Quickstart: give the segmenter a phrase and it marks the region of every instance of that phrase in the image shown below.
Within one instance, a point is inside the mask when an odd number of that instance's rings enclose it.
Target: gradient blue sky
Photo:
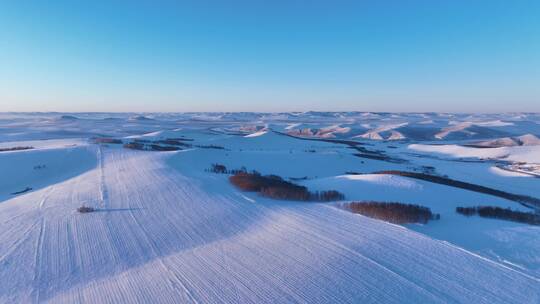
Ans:
[[[427,1],[253,1],[83,1],[0,1],[0,111],[281,111],[300,110],[431,111],[474,112],[519,111],[540,111],[540,1]]]

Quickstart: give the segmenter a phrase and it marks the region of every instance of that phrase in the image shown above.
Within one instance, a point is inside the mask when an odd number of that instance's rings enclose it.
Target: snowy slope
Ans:
[[[539,227],[475,217],[467,218],[455,213],[455,206],[474,206],[483,203],[525,211],[525,207],[504,199],[403,177],[373,174],[352,175],[345,172],[369,173],[382,170],[414,170],[431,165],[437,174],[538,198],[539,179],[527,174],[500,169],[497,161],[540,162],[533,135],[522,137],[529,145],[488,149],[467,147],[442,139],[438,141],[449,145],[423,145],[415,138],[431,138],[451,121],[472,122],[480,127],[500,130],[483,134],[510,133],[512,138],[537,133],[534,127],[540,116],[532,114],[501,115],[417,113],[299,112],[291,113],[54,113],[0,114],[0,147],[31,145],[37,149],[0,153],[0,274],[0,303],[405,303],[540,303]],[[313,190],[340,189],[349,200],[387,200],[423,204],[443,217],[426,225],[397,226],[346,212],[329,203],[303,203],[265,199],[253,193],[239,192],[228,183],[226,175],[205,172],[212,163],[221,163],[234,170],[242,166],[268,174],[278,174],[286,178],[294,177]],[[306,128],[342,139],[387,126],[400,126],[379,132],[384,139],[407,139],[412,143],[361,140],[358,147],[407,160],[399,163],[353,155],[360,151],[344,143],[294,138],[275,132]],[[177,152],[133,151],[114,144],[96,145],[87,139],[97,136],[151,140],[182,138],[194,146]],[[97,212],[82,215],[75,210],[83,204],[97,208]],[[494,158],[490,160],[460,161],[461,157]],[[34,190],[21,194],[9,194],[29,186]],[[417,127],[430,120],[429,127]]]
[[[104,148],[95,155],[100,160],[97,167],[65,182],[5,202],[0,205],[0,264],[0,277],[11,277],[0,286],[0,302],[158,302],[165,303],[190,302],[199,303],[352,302],[416,303],[421,302],[534,303],[540,299],[540,284],[538,280],[455,247],[400,227],[355,215],[322,204],[280,203],[256,199],[256,203],[247,200],[229,187],[222,176],[201,177],[200,173],[178,171],[166,165],[182,161],[182,154],[138,152],[114,148]],[[83,215],[73,212],[83,201],[92,206],[100,208],[100,212]]]

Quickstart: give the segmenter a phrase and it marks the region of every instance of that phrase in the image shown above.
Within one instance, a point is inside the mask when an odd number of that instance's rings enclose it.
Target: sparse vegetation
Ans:
[[[514,194],[499,190],[475,184],[455,180],[445,177],[423,173],[393,170],[389,171],[382,171],[374,172],[374,174],[387,174],[396,175],[418,179],[434,183],[441,184],[472,191],[487,194],[494,196],[503,198],[521,203],[528,207],[529,204],[540,206],[540,199],[534,197],[523,195]]]
[[[284,180],[280,177],[276,175],[262,175],[257,172],[239,172],[228,178],[230,182],[241,190],[247,191],[258,192],[263,196],[276,199],[286,200],[309,201],[328,201],[343,200],[345,195],[335,190],[315,192],[310,192],[307,188]]]
[[[155,144],[151,144],[153,145],[150,145],[150,149],[154,151],[176,151],[181,150],[181,148],[174,146],[163,146]]]
[[[168,138],[166,140],[184,141],[194,141],[194,139],[181,136],[180,137]]]
[[[145,145],[144,144],[137,142],[131,142],[123,145],[124,148],[138,150],[146,150],[144,149]]]
[[[421,167],[421,169],[422,173],[427,174],[433,175],[437,172],[436,171],[435,167],[431,166],[427,166],[425,165]]]
[[[154,142],[157,144],[161,144],[173,146],[180,146],[188,148],[192,146],[191,144],[180,141],[185,139],[166,139],[164,140],[159,140]]]
[[[147,139],[146,139],[137,138],[133,140],[134,142],[139,143],[152,143],[152,141]]]
[[[440,219],[440,214],[433,214],[429,208],[418,205],[410,204],[406,204],[395,202],[386,202],[366,201],[364,202],[353,202],[341,204],[340,207],[355,213],[382,220],[397,224],[418,223],[426,224],[430,220],[436,220]]]
[[[405,163],[408,161],[407,160],[395,157],[392,157],[388,155],[383,151],[379,150],[371,150],[361,146],[355,145],[349,145],[349,149],[350,148],[355,150],[359,152],[352,155],[362,158],[389,162],[394,163]]]
[[[150,143],[152,142],[145,141],[141,141],[137,140],[123,145],[124,148],[137,150],[150,151],[174,151],[181,150],[181,148],[174,146],[166,146]]]
[[[182,148],[188,148],[195,147],[203,149],[214,149],[225,150],[225,148],[221,146],[211,144],[209,145],[194,145],[190,143],[186,143],[182,141],[192,141],[192,139],[184,138],[170,138],[158,140],[153,140],[137,138],[132,141],[128,143],[124,144],[124,148],[139,150],[156,151],[173,151],[182,150]]]
[[[15,147],[5,148],[0,148],[0,152],[4,152],[15,151],[25,150],[34,149],[34,147],[30,146],[19,146]]]
[[[93,141],[94,143],[105,144],[121,144],[123,143],[122,140],[114,138],[104,137],[97,137],[99,138],[94,138]]]
[[[470,216],[477,215],[481,217],[499,219],[517,222],[524,223],[532,225],[540,225],[540,215],[535,213],[529,212],[523,212],[515,210],[511,210],[510,208],[503,208],[491,206],[477,206],[475,207],[457,207],[455,212],[469,217]]]

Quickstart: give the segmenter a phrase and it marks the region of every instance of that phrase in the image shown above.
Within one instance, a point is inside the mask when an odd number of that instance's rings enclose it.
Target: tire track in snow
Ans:
[[[395,277],[396,281],[401,282],[406,286],[415,288],[418,291],[430,296],[432,300],[441,298],[415,282],[399,274],[385,266],[364,255],[321,234],[316,232],[318,231],[313,219],[298,215],[294,212],[287,211],[287,216],[295,219],[301,226],[286,224],[279,229],[285,230],[292,234],[302,235],[302,242],[296,242],[292,243],[288,237],[278,231],[269,230],[266,232],[286,243],[290,243],[290,247],[297,247],[304,251],[314,254],[320,253],[321,249],[327,250],[334,256],[339,256],[343,259],[348,259],[352,264],[362,265],[362,261],[372,265],[379,270],[374,272],[381,273],[386,273],[391,276]],[[311,265],[306,264],[301,260],[296,259],[293,255],[286,258],[295,260],[295,264],[304,264],[305,269],[310,269],[318,275],[324,276],[324,272],[318,274],[318,269],[315,268]],[[279,286],[288,291],[289,296],[296,296],[295,291],[289,286]],[[277,260],[282,258],[280,255],[270,252],[264,253],[273,257]],[[342,272],[340,276],[346,276],[347,272]],[[316,244],[322,247],[316,248],[312,246]],[[349,280],[358,280],[349,276]],[[331,281],[332,277],[326,277],[327,280]],[[317,249],[318,252],[313,252],[312,249]]]
[[[227,272],[228,273],[234,273],[233,269],[230,264],[228,257],[227,251],[225,249],[225,245],[222,243],[220,243],[219,247],[221,251],[221,255],[223,263],[223,267]],[[234,280],[230,280],[234,290],[233,293],[234,293],[234,297],[237,303],[240,303],[240,300],[239,289],[236,282]]]
[[[157,260],[159,264],[170,276],[166,276],[168,280],[175,289],[180,288],[193,303],[199,303],[191,291],[187,288],[180,275],[170,270],[169,266],[165,262],[163,257],[158,254],[158,250],[156,245],[151,239],[146,231],[141,224],[134,215],[132,210],[128,210],[130,216],[136,224],[138,228],[141,232],[151,252],[154,257],[153,260]]]
[[[28,240],[31,233],[36,227],[40,223],[41,219],[38,219],[32,224],[22,233],[21,237],[12,244],[6,248],[6,253],[0,256],[0,265],[2,262],[6,258],[27,240]],[[45,192],[42,197],[38,204],[39,209],[40,213],[45,203],[53,190],[54,186],[50,186]],[[11,218],[3,223],[5,224],[13,220],[26,215],[24,213],[17,216]]]
[[[130,217],[143,237],[145,242],[150,250],[152,257],[150,260],[156,260],[161,267],[168,275],[165,276],[171,287],[176,290],[185,294],[192,303],[199,303],[199,302],[183,281],[186,279],[184,278],[170,269],[163,257],[158,254],[159,249],[144,227],[137,218],[132,209],[132,206],[128,206],[127,211]],[[105,167],[104,156],[100,148],[100,179],[102,187],[101,188],[102,197],[104,202],[109,200],[109,193],[105,183]],[[117,170],[129,170],[119,166],[125,163],[125,156],[122,152],[121,156],[122,160],[116,160]],[[144,174],[139,174],[136,176],[144,176]]]
[[[320,233],[316,233],[317,229],[317,224],[313,218],[308,218],[307,216],[294,213],[289,215],[295,217],[300,221],[304,221],[310,226],[312,226],[311,229],[303,229],[303,233],[313,238],[322,240],[326,244],[330,244],[333,246],[326,246],[337,248],[351,255],[367,262],[394,276],[399,280],[403,280],[409,283],[419,289],[430,295],[434,298],[440,298],[415,281],[398,273],[384,265],[347,246],[327,237]],[[356,262],[355,260],[351,258],[352,262]]]
[[[99,169],[99,185],[101,209],[102,208],[104,209],[108,207],[109,196],[109,192],[106,184],[105,177],[105,164],[103,149],[101,145],[99,145],[97,155],[98,153]]]
[[[431,239],[422,244],[404,228],[403,235],[394,228],[370,220],[352,221],[352,215],[329,213],[319,206],[296,208],[291,204],[254,204],[246,202],[228,188],[204,189],[198,177],[176,173],[162,164],[161,154],[127,151],[119,149],[104,149],[99,156],[103,161],[96,170],[81,180],[72,181],[63,188],[59,185],[49,208],[43,207],[46,218],[35,222],[35,231],[40,227],[36,248],[34,281],[32,286],[31,266],[25,286],[34,301],[74,302],[78,296],[87,301],[157,301],[162,294],[161,302],[183,301],[188,302],[350,302],[370,299],[391,302],[411,301],[420,298],[434,303],[433,293],[443,300],[459,302],[466,298],[492,300],[503,294],[494,288],[511,293],[517,303],[525,298],[498,282],[482,284],[483,289],[474,294],[474,289],[465,285],[476,281],[451,271],[447,280],[439,276],[425,277],[426,272],[441,270],[436,275],[450,269],[446,256],[435,258],[442,246]],[[59,226],[56,220],[66,220],[56,214],[56,207],[63,207],[80,198],[92,197],[92,202],[106,197],[106,205],[112,212],[100,212],[78,217]],[[492,267],[474,261],[463,265],[482,268],[498,279],[516,279],[520,284],[511,284],[512,287],[527,287],[526,292],[532,286],[514,274],[499,275]],[[428,261],[411,267],[401,267],[401,263],[416,264],[415,255]],[[433,292],[427,293],[414,284],[417,279]],[[414,245],[421,245],[424,250],[435,250],[431,253],[419,251]],[[33,263],[31,248],[28,259],[19,262]],[[100,182],[109,187],[102,193]],[[463,254],[441,250],[442,254]],[[92,244],[99,244],[100,248],[94,251]],[[353,233],[359,236],[350,241]],[[498,302],[509,301],[507,296]],[[74,190],[76,195],[65,195]],[[398,258],[403,254],[407,260]],[[263,223],[258,219],[269,219]],[[429,282],[433,278],[439,282]]]
[[[4,260],[5,259],[18,249],[26,240],[28,240],[32,232],[40,222],[39,220],[35,222],[24,231],[20,238],[19,238],[9,246],[6,249],[6,253],[1,256],[0,257],[0,265],[2,265]]]
[[[43,212],[45,204],[49,198],[55,186],[51,186],[44,195],[39,204],[39,212],[40,216],[39,225],[39,233],[36,246],[35,247],[34,265],[35,269],[33,278],[34,286],[33,295],[36,304],[40,302],[41,288],[41,276],[43,247],[43,243],[45,236],[45,230],[46,221]]]
[[[39,234],[35,248],[35,252],[34,265],[35,269],[33,279],[34,284],[32,294],[33,292],[34,303],[40,303],[41,281],[42,254],[42,249],[45,232],[45,219],[43,216],[40,221],[39,228]]]
[[[49,186],[39,203],[38,205],[40,210],[41,211],[42,211],[44,206],[46,202],[49,198],[54,188],[54,184],[53,186]]]

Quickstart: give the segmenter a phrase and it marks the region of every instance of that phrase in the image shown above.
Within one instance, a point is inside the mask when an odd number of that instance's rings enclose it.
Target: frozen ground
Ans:
[[[539,115],[533,114],[482,115],[354,113],[252,113],[110,114],[0,113],[0,149],[21,146],[35,147],[29,150],[0,152],[0,303],[114,303],[125,302],[148,303],[446,303],[540,303],[540,227],[499,220],[460,216],[454,212],[456,206],[492,205],[530,212],[530,208],[506,199],[399,176],[372,174],[382,170],[425,171],[518,194],[540,197],[540,179],[535,177],[540,149],[528,135],[527,144],[492,148],[478,147],[479,143],[506,137],[516,138],[525,134],[540,135]],[[346,194],[346,200],[384,200],[425,205],[441,215],[441,220],[422,225],[399,226],[342,211],[332,203],[308,203],[277,201],[238,191],[227,182],[227,175],[206,172],[212,163],[221,163],[232,169],[243,167],[294,179],[314,190],[336,189]],[[107,136],[125,141],[177,139],[192,145],[175,152],[135,151],[118,144],[96,144],[92,138]],[[387,158],[359,157],[349,143],[338,140],[353,140],[367,151]],[[82,215],[75,210],[84,203],[98,211]]]

